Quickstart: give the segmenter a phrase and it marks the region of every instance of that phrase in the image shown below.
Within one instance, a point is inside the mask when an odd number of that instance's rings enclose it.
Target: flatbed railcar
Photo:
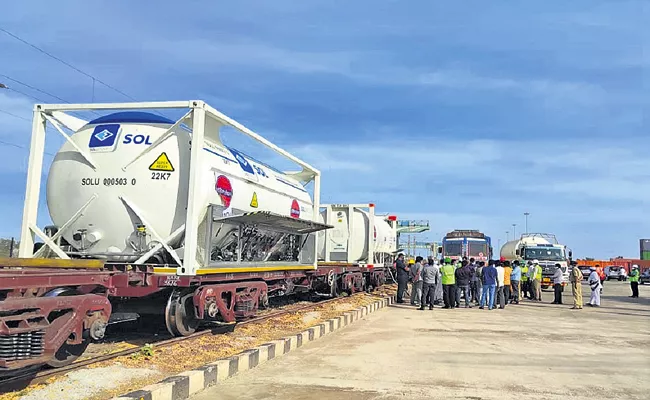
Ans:
[[[258,309],[268,306],[269,298],[295,293],[330,296],[372,289],[385,283],[396,254],[396,216],[376,216],[374,204],[320,205],[320,171],[199,100],[179,102],[35,105],[19,259],[0,259],[0,374],[44,363],[56,367],[71,363],[82,354],[91,341],[103,339],[107,326],[147,314],[163,314],[168,331],[175,336],[187,336],[203,324],[234,321],[254,315]],[[301,167],[298,172],[282,172],[222,143],[220,129],[227,125]],[[49,169],[47,185],[47,207],[54,225],[39,229],[37,218],[45,144],[45,128],[48,122],[66,139]],[[70,115],[70,111],[99,111],[120,110],[89,121]],[[185,110],[183,116],[176,121],[138,110]],[[313,196],[305,189],[311,185]]]

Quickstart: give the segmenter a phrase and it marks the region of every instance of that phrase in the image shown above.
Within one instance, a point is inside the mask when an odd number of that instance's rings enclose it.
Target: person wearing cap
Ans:
[[[594,307],[600,307],[600,303],[601,287],[602,289],[600,277],[595,267],[590,267],[591,272],[589,276],[588,280],[591,290],[591,296],[588,305]]]
[[[509,304],[519,304],[520,290],[520,282],[522,278],[522,271],[519,265],[519,261],[515,260],[513,263],[512,271],[510,275],[511,284],[512,298]]]
[[[576,266],[574,266],[571,272],[570,279],[572,287],[573,298],[574,302],[572,309],[583,309],[582,289],[582,285],[583,275],[580,269]]]
[[[638,298],[639,296],[639,291],[638,289],[640,273],[639,274],[639,269],[638,265],[633,265],[630,272],[629,277],[632,293],[631,298]]]
[[[397,279],[398,282],[397,297],[396,303],[403,303],[403,296],[405,291],[407,287],[409,275],[409,267],[405,264],[404,259],[404,254],[400,253],[396,261]]]
[[[443,308],[447,309],[451,309],[455,308],[456,304],[456,291],[455,268],[450,258],[445,258],[445,263],[441,269],[443,290],[443,294],[444,306]]]
[[[554,290],[554,300],[551,304],[562,304],[562,290],[563,272],[559,263],[556,263],[555,266],[556,269],[552,278],[553,282]]]
[[[420,300],[422,296],[422,291],[423,283],[421,275],[422,271],[422,263],[423,257],[417,256],[415,260],[414,265],[410,266],[409,275],[412,282],[411,291],[410,304],[416,306],[420,306]]]

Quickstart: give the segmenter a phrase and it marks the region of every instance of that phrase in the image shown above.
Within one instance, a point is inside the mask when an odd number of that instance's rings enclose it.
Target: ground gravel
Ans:
[[[119,365],[112,365],[106,367],[80,370],[71,372],[63,378],[51,384],[33,391],[24,396],[20,397],[20,400],[82,400],[90,397],[105,390],[109,390],[133,379],[141,378],[156,374],[158,372],[152,369],[136,368],[129,368]]]

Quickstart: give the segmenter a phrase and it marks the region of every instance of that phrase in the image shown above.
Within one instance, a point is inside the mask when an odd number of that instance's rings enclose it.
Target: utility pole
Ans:
[[[13,258],[13,253],[15,244],[15,240],[13,236],[11,239],[9,253],[9,257],[12,258]]]
[[[525,233],[528,234],[528,217],[530,214],[529,212],[525,212],[524,214],[525,218]]]
[[[513,240],[516,240],[516,225],[518,224],[512,224],[513,228]]]
[[[506,241],[510,240],[509,239],[509,231],[504,232],[506,233]]]

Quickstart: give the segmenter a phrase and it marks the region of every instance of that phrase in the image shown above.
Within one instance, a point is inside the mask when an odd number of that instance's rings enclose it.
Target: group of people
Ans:
[[[420,256],[406,263],[403,254],[399,254],[396,264],[398,286],[397,303],[404,303],[403,297],[409,282],[412,282],[410,303],[423,311],[428,304],[429,310],[442,303],[444,309],[452,309],[461,307],[461,298],[464,298],[464,308],[471,308],[475,305],[482,309],[486,307],[490,310],[497,308],[504,309],[507,304],[519,304],[522,297],[534,301],[542,301],[541,283],[543,270],[537,259],[523,264],[518,261],[490,260],[486,266],[484,261],[478,262],[473,258],[463,257],[461,261],[445,258],[439,261],[432,258],[426,259]],[[579,268],[573,268],[570,277],[574,301],[572,309],[583,309],[582,286],[583,276]],[[592,268],[588,280],[591,290],[591,297],[588,306],[600,307],[600,295],[602,291],[602,284],[596,269]],[[552,279],[554,290],[554,299],[552,304],[563,304],[562,299],[564,273],[559,263],[555,264],[555,270]]]

